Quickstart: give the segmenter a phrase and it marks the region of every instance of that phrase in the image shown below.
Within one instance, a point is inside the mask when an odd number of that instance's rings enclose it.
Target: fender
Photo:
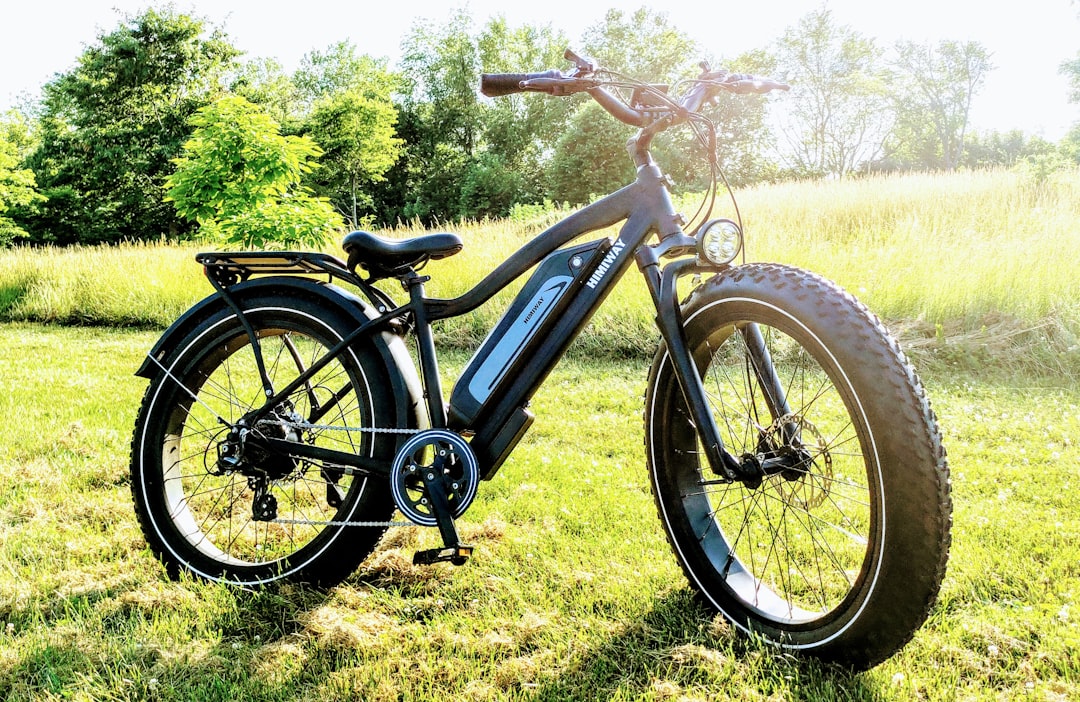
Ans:
[[[249,300],[268,293],[281,294],[307,298],[351,317],[359,325],[378,315],[368,302],[349,292],[334,285],[309,278],[290,276],[270,276],[246,281],[229,287],[229,292],[242,310]],[[397,418],[403,425],[415,428],[428,428],[430,424],[421,384],[414,364],[400,335],[385,331],[368,337],[377,350],[383,361],[394,392],[399,397],[408,397],[408,415]],[[165,364],[178,343],[206,319],[228,308],[226,301],[218,294],[212,294],[190,308],[163,333],[134,375],[152,380],[160,374],[159,363]]]

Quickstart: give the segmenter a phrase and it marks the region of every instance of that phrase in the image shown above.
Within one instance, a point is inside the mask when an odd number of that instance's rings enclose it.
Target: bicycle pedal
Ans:
[[[428,565],[440,562],[448,562],[458,566],[463,565],[472,554],[473,549],[472,545],[458,544],[456,546],[419,551],[414,554],[413,561],[413,565]]]

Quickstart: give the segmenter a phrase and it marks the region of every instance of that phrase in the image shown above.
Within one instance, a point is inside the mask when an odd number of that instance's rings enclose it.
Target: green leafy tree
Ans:
[[[791,95],[785,98],[785,120],[782,130],[786,140],[786,151],[796,174],[842,176],[877,158],[892,122],[886,74],[879,64],[880,53],[872,40],[864,37],[849,27],[837,24],[830,10],[823,8],[803,17],[778,40],[776,58],[779,71],[792,85]]]
[[[1061,67],[1061,71],[1068,79],[1070,83],[1070,91],[1069,98],[1071,102],[1080,102],[1080,53],[1076,58],[1062,63]]]
[[[0,246],[8,246],[15,238],[24,238],[28,234],[8,215],[13,209],[29,207],[46,199],[37,192],[33,171],[19,167],[20,162],[17,145],[0,136]]]
[[[570,118],[585,98],[549,98],[543,95],[514,94],[483,102],[481,158],[470,170],[463,194],[467,208],[486,214],[505,215],[515,203],[540,203],[544,198],[544,173],[558,139],[565,131]],[[565,35],[548,27],[522,26],[513,28],[502,18],[493,18],[477,37],[481,67],[485,73],[511,73],[536,72],[568,66],[563,56],[569,42]]]
[[[458,11],[446,22],[437,25],[430,22],[417,22],[404,44],[405,54],[402,65],[406,96],[401,103],[401,133],[408,143],[405,158],[391,178],[400,184],[407,183],[402,215],[406,218],[418,217],[425,221],[505,215],[519,202],[540,202],[543,198],[543,174],[547,159],[574,106],[575,101],[550,100],[538,95],[518,95],[483,101],[477,91],[481,72],[535,72],[564,65],[565,37],[549,28],[511,27],[501,18],[494,18],[477,33],[468,14]]]
[[[37,121],[28,108],[13,108],[0,116],[0,141],[6,142],[14,147],[20,162],[24,161],[33,151],[38,144]]]
[[[738,186],[776,178],[777,167],[766,154],[774,150],[775,146],[766,123],[767,105],[772,98],[760,95],[736,95],[721,92],[712,104],[702,111],[714,122],[717,133],[717,155],[719,164],[729,182]],[[710,173],[705,146],[684,128],[666,134],[653,146],[656,159],[674,179],[677,185],[690,190],[703,190],[710,185]],[[760,49],[717,64],[729,71],[767,76],[775,72],[775,59]],[[782,103],[786,95],[782,93],[774,98]]]
[[[309,51],[302,59],[299,67],[293,75],[292,79],[304,113],[310,113],[316,104],[326,98],[347,92],[360,92],[370,99],[388,100],[390,91],[397,87],[397,79],[387,68],[385,60],[358,53],[357,47],[349,41],[342,41],[331,45],[327,49]]]
[[[1076,123],[1065,136],[1060,144],[1060,148],[1064,157],[1068,159],[1075,164],[1080,165],[1080,123]]]
[[[553,201],[583,204],[632,182],[634,177],[634,166],[626,150],[627,139],[633,134],[633,129],[618,122],[597,103],[586,103],[572,118],[568,129],[558,143],[549,169],[550,191]]]
[[[1067,77],[1070,83],[1070,92],[1069,97],[1070,101],[1080,103],[1080,52],[1074,59],[1063,62],[1060,67],[1061,73]],[[1073,4],[1080,7],[1080,2],[1074,0]]]
[[[1054,145],[1038,136],[1030,136],[1019,130],[1011,130],[1003,133],[995,131],[970,134],[966,139],[964,152],[960,163],[961,167],[979,169],[1002,167],[1011,168],[1028,159],[1047,157],[1056,150]]]
[[[221,92],[222,78],[237,52],[220,32],[208,32],[204,21],[169,9],[148,9],[138,16],[126,18],[115,31],[103,35],[80,56],[76,67],[45,86],[39,145],[28,161],[44,194],[49,198],[32,232],[37,240],[64,243],[113,241],[182,235],[186,227],[164,201],[164,181],[190,132],[187,118]]]
[[[472,18],[465,11],[457,11],[444,23],[435,24],[429,21],[421,21],[415,24],[403,43],[402,67],[412,109],[420,109],[436,141],[450,144],[467,156],[472,156],[477,145],[480,132],[482,107],[478,97],[477,86],[480,71],[478,50],[474,39]]]
[[[403,143],[394,133],[398,114],[392,98],[400,82],[383,60],[360,54],[351,42],[342,41],[304,55],[297,70],[289,76],[276,61],[259,60],[242,64],[232,83],[234,93],[259,105],[280,124],[282,133],[311,136],[323,150],[321,161],[324,167],[309,173],[303,182],[316,194],[328,198],[354,227],[363,219],[375,215],[375,185],[384,181],[386,172],[398,161]]]
[[[586,29],[583,36],[585,53],[595,60],[603,67],[645,82],[669,83],[681,77],[690,77],[688,70],[698,51],[695,43],[682,31],[672,25],[665,13],[653,11],[643,7],[630,14],[614,9],[608,11],[603,21]]]
[[[492,201],[482,192],[485,185],[498,179],[489,177],[492,170],[506,170],[508,163],[484,154],[484,119],[486,110],[477,90],[481,68],[481,53],[470,16],[465,11],[456,11],[447,21],[437,24],[427,20],[416,22],[404,42],[402,63],[403,95],[400,105],[399,131],[407,143],[403,161],[391,175],[402,201],[397,217],[433,222],[480,216],[489,213],[473,207]]]
[[[338,42],[325,50],[308,52],[293,77],[302,110],[297,132],[311,136],[323,150],[322,167],[304,180],[317,194],[327,197],[356,227],[362,219],[374,215],[373,186],[383,181],[387,172],[400,158],[403,142],[396,134],[398,112],[392,98],[400,83],[398,76],[387,69],[386,61],[359,54],[351,42]]]
[[[361,208],[370,209],[373,204],[372,197],[363,190],[364,186],[383,180],[387,171],[398,160],[403,141],[395,135],[397,112],[387,96],[375,99],[360,88],[354,88],[323,99],[316,103],[311,115],[306,122],[306,131],[323,149],[322,167],[313,179],[319,190],[330,197],[339,211],[346,212],[353,228],[359,224]]]
[[[619,122],[592,101],[586,101],[579,107],[558,139],[548,169],[549,197],[554,200],[582,204],[630,183],[634,177],[634,167],[626,150],[626,142],[634,130]],[[601,67],[644,82],[671,83],[686,75],[697,47],[685,35],[670,24],[666,15],[643,8],[631,14],[618,10],[609,10],[603,20],[585,30],[582,53],[594,59]],[[689,142],[684,132],[656,144],[658,159],[667,170],[682,174],[700,172],[704,160],[700,154],[694,154],[688,162],[686,146]],[[667,149],[677,139],[682,143]]]
[[[314,196],[300,184],[303,175],[311,170],[321,150],[310,138],[295,136],[281,136],[277,123],[249,101],[234,95],[199,110],[191,120],[195,130],[176,163],[176,171],[167,179],[168,197],[181,217],[197,222],[204,236],[228,245],[260,248],[275,245],[287,247],[322,245],[331,231],[340,230],[344,223],[328,201]]]
[[[293,78],[276,59],[258,58],[241,63],[229,79],[229,89],[231,94],[242,97],[259,106],[280,125],[287,134],[294,124],[300,119],[302,98]]]
[[[897,45],[894,66],[898,73],[896,112],[898,133],[910,140],[905,148],[925,159],[932,154],[937,158],[919,165],[953,170],[961,163],[966,139],[972,101],[993,67],[987,50],[976,42],[941,41],[937,47],[911,42],[902,42]]]

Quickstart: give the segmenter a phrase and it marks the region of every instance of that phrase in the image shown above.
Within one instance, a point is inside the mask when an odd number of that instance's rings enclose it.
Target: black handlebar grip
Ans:
[[[561,78],[562,74],[557,70],[551,70],[540,73],[513,73],[481,74],[481,92],[488,97],[495,97],[507,95],[524,91],[520,87],[520,82],[541,78]]]

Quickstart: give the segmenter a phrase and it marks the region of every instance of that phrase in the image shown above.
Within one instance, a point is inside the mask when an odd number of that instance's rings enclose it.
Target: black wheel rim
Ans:
[[[810,353],[804,345],[778,328],[759,324],[789,403],[789,413],[774,420],[747,355],[745,341],[734,324],[713,333],[699,348],[704,382],[725,446],[735,455],[768,453],[791,448],[792,426],[804,459],[793,469],[765,476],[757,488],[722,481],[699,459],[700,446],[685,446],[693,458],[677,476],[681,507],[693,539],[730,594],[759,617],[787,628],[818,627],[845,610],[867,576],[877,530],[873,457],[867,455],[865,425],[851,409],[853,394],[821,348]]]
[[[276,502],[276,520],[259,522],[252,517],[253,486],[242,472],[222,472],[217,463],[217,447],[229,430],[228,426],[262,402],[264,394],[247,336],[238,330],[201,359],[182,380],[186,388],[174,387],[175,406],[167,422],[162,454],[162,484],[163,514],[183,544],[222,567],[283,568],[282,562],[305,549],[315,548],[335,522],[349,517],[356,495],[364,490],[364,480],[345,475],[339,469],[307,461],[276,458],[267,489]],[[255,429],[339,450],[366,453],[371,440],[356,429],[367,426],[372,412],[363,392],[362,374],[335,360],[295,392],[276,416]],[[276,387],[282,387],[326,352],[334,341],[284,326],[259,331],[267,372]],[[325,429],[332,425],[354,430]]]

